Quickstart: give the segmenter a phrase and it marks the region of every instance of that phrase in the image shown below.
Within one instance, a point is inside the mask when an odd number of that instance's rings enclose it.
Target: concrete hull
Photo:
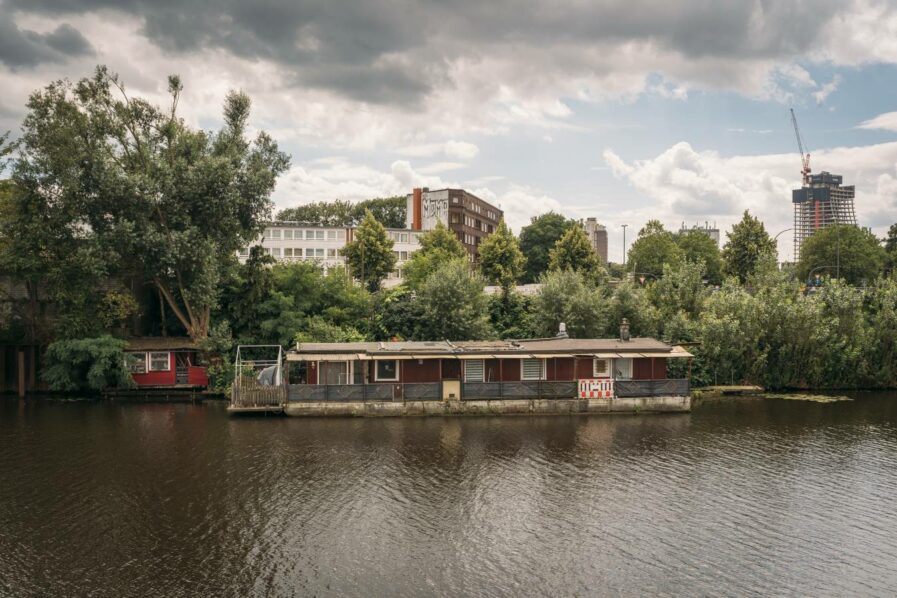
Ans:
[[[283,410],[286,415],[296,417],[340,416],[345,417],[453,416],[468,415],[548,415],[638,413],[681,413],[691,411],[691,398],[687,396],[661,396],[655,397],[600,399],[543,399],[497,400],[431,401],[417,401],[317,402],[307,401],[286,403]]]

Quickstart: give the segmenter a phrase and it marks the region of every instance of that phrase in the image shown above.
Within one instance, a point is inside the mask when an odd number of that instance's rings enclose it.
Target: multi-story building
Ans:
[[[332,267],[345,267],[345,258],[342,254],[342,250],[354,237],[354,228],[309,226],[294,222],[276,221],[268,224],[261,238],[250,246],[260,245],[268,255],[279,261],[313,261],[321,265],[326,271]],[[387,233],[394,243],[393,251],[397,258],[396,268],[383,284],[388,287],[400,284],[403,265],[420,246],[419,239],[421,233],[402,229],[387,229]],[[242,263],[248,259],[250,247],[238,251],[238,258]]]
[[[605,226],[598,223],[596,218],[590,217],[584,220],[580,220],[580,224],[586,233],[593,248],[600,257],[603,264],[607,264],[608,260],[608,239],[607,230]]]
[[[816,231],[834,224],[857,225],[854,207],[855,186],[841,186],[844,177],[823,171],[818,174],[807,175],[803,187],[792,191],[792,201],[794,209],[793,237],[794,241],[794,259],[799,260],[802,243]]]
[[[471,261],[476,263],[480,243],[485,237],[494,232],[503,216],[502,210],[462,189],[444,189],[432,191],[427,188],[416,188],[407,197],[406,228],[417,231],[434,229],[437,222],[441,222],[455,233],[467,250]]]
[[[711,224],[705,220],[703,227],[697,223],[689,227],[683,222],[679,231],[679,234],[684,234],[691,231],[697,231],[706,234],[714,240],[719,246],[720,240],[720,230],[717,228],[716,223]]]

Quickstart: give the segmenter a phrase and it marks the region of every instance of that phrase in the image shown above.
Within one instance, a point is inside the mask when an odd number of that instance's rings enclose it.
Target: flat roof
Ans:
[[[540,339],[493,341],[425,341],[326,343],[301,343],[287,354],[287,360],[298,361],[331,360],[338,355],[348,359],[407,359],[449,357],[459,358],[532,357],[542,358],[581,355],[613,358],[621,356],[644,357],[663,357],[690,356],[683,350],[652,338],[633,338],[628,341],[617,339],[589,339],[548,338]]]

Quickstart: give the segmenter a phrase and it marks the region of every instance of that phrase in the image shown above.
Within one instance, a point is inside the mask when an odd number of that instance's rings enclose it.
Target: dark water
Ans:
[[[198,596],[725,595],[887,596],[897,589],[897,396],[866,394],[852,402],[823,404],[783,401],[740,400],[705,404],[689,415],[356,420],[228,419],[221,404],[199,406],[0,401],[0,594],[12,596]]]

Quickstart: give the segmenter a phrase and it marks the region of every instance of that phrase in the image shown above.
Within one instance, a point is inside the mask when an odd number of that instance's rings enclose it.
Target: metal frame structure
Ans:
[[[281,405],[285,400],[286,395],[283,374],[284,351],[280,345],[238,345],[234,361],[235,368],[234,379],[231,391],[231,407],[259,407],[269,405]],[[246,349],[277,349],[276,358],[252,359],[243,358]],[[260,384],[257,377],[265,368],[276,367],[273,384],[269,385]],[[247,370],[251,370],[254,376],[246,376]]]

